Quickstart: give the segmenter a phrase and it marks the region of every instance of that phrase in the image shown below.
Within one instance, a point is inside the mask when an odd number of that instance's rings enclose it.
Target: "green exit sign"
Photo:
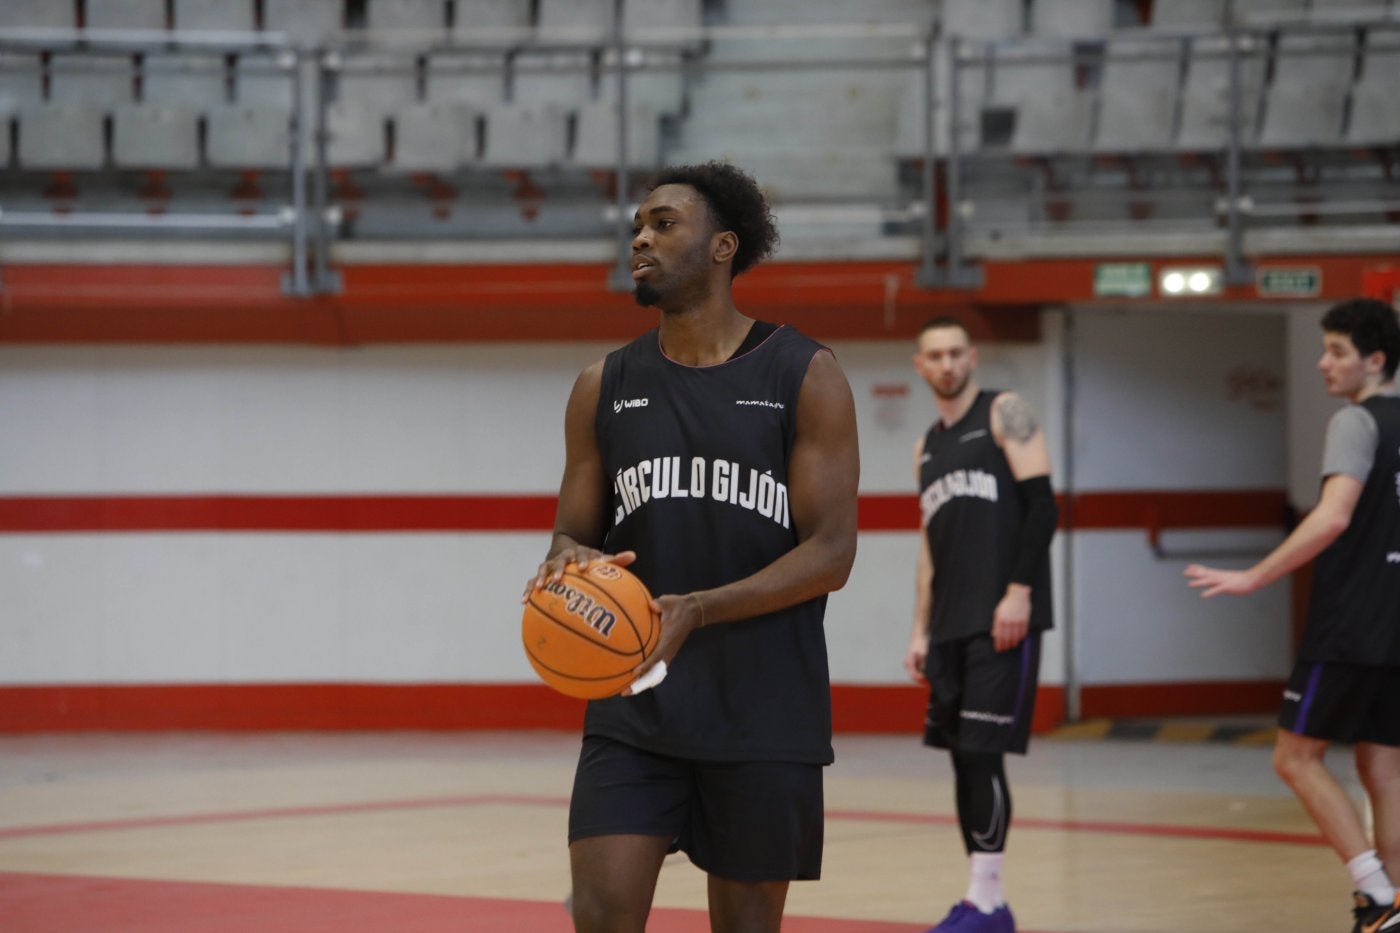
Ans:
[[[1095,268],[1093,287],[1095,296],[1110,296],[1143,297],[1151,294],[1152,288],[1151,267],[1149,263],[1127,262],[1118,263],[1099,263]]]
[[[1274,297],[1307,298],[1320,296],[1322,275],[1320,268],[1315,266],[1298,266],[1296,267],[1265,267],[1256,269],[1256,291],[1261,296]]]

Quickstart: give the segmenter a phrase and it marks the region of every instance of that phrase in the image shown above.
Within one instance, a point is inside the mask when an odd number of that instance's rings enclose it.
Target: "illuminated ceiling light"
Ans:
[[[1162,295],[1172,297],[1195,297],[1221,294],[1223,287],[1223,273],[1219,267],[1169,267],[1160,270],[1158,278],[1159,291]]]

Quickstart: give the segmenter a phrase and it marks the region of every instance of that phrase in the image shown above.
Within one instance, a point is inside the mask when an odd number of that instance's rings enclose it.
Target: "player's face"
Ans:
[[[1384,356],[1379,352],[1363,357],[1348,334],[1328,332],[1323,334],[1323,351],[1317,365],[1330,395],[1357,400],[1364,390],[1382,371]]]
[[[639,208],[634,220],[631,267],[636,299],[641,306],[659,306],[663,311],[683,309],[701,301],[709,291],[709,277],[713,269],[712,233],[708,207],[698,192],[686,185],[664,185],[653,190]]]
[[[952,399],[962,394],[968,385],[977,362],[977,351],[970,343],[968,335],[961,327],[932,327],[919,336],[914,360],[916,369],[939,398]]]

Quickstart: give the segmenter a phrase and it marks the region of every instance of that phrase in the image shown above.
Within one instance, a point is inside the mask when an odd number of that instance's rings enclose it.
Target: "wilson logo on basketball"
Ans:
[[[611,611],[597,604],[591,597],[560,581],[553,581],[546,584],[545,590],[562,598],[566,611],[578,618],[605,637],[609,637],[617,621],[616,615]]]
[[[611,581],[620,580],[623,576],[623,572],[617,567],[611,564],[604,563],[591,565],[587,571],[588,576]]]

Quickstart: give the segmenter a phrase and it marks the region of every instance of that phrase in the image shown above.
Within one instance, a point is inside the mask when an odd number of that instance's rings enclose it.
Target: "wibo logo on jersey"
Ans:
[[[923,522],[926,526],[940,508],[955,498],[970,497],[994,502],[998,501],[998,490],[997,477],[982,470],[959,469],[950,472],[931,483],[921,494],[920,503]]]
[[[619,413],[625,409],[640,408],[648,407],[649,402],[649,398],[644,398],[624,399],[614,400],[612,404],[615,413]]]
[[[691,498],[707,498],[754,511],[786,528],[790,527],[788,491],[785,484],[775,479],[771,470],[762,472],[753,467],[745,468],[736,462],[720,459],[711,460],[698,456],[687,459],[680,456],[666,456],[643,460],[616,473],[613,482],[614,500],[616,504],[614,524],[621,524],[623,520],[653,500]]]

